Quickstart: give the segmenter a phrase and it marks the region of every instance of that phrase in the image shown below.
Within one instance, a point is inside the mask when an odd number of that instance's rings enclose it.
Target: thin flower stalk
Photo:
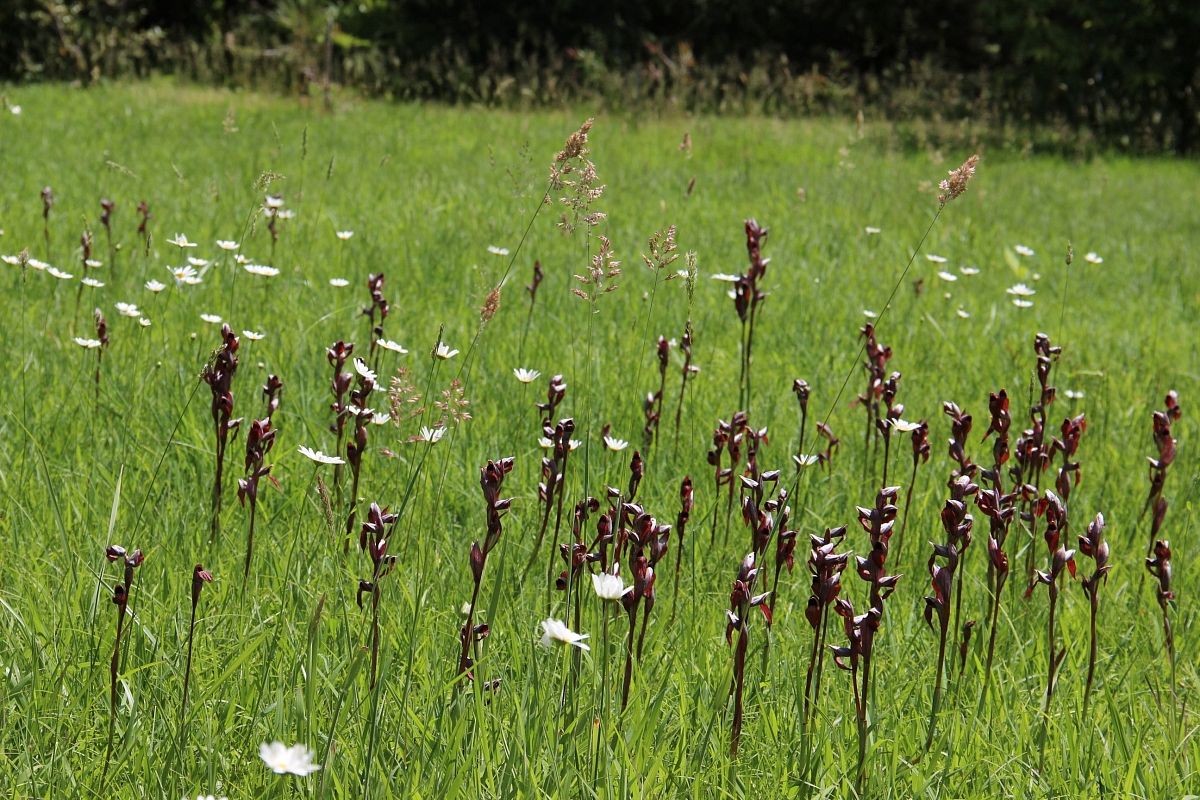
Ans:
[[[198,563],[194,566],[191,590],[191,612],[189,624],[187,652],[180,711],[180,720],[181,738],[186,728],[186,715],[189,693],[196,619],[198,605],[202,590],[205,584],[213,581],[213,575]]]
[[[474,681],[472,669],[477,658],[472,657],[470,649],[488,635],[488,625],[474,625],[480,589],[488,557],[499,541],[503,532],[503,515],[512,505],[512,498],[502,498],[500,494],[505,476],[513,470],[514,458],[508,457],[494,461],[490,460],[480,470],[480,484],[485,503],[485,515],[486,533],[482,545],[477,541],[472,542],[469,557],[473,581],[473,590],[466,617],[459,636],[461,648],[458,664],[458,673]]]
[[[330,431],[335,434],[336,440],[334,454],[341,456],[345,430],[345,424],[350,415],[347,399],[354,377],[353,373],[345,370],[346,362],[352,357],[355,344],[337,340],[326,351],[327,361],[333,369],[333,377],[331,383],[331,392],[334,398],[330,407],[334,414],[334,419],[330,426]],[[335,464],[333,486],[337,506],[342,504],[342,488],[343,464]],[[345,552],[348,552],[349,542],[348,537],[345,544]]]
[[[358,494],[361,477],[363,455],[366,451],[369,437],[368,430],[372,422],[374,411],[367,406],[370,395],[375,388],[376,374],[365,367],[365,363],[360,359],[356,359],[356,386],[350,392],[350,404],[347,409],[354,422],[354,429],[351,437],[346,446],[346,459],[351,469],[351,485],[345,529],[346,541],[351,539],[357,521]]]
[[[1172,691],[1175,691],[1176,682],[1175,677],[1176,659],[1173,632],[1170,616],[1171,607],[1176,599],[1176,595],[1172,588],[1171,546],[1167,540],[1157,540],[1154,545],[1153,554],[1145,559],[1146,569],[1156,582],[1155,593],[1162,615],[1164,649],[1168,659]]]
[[[1155,446],[1158,452],[1156,457],[1148,457],[1149,467],[1150,489],[1139,518],[1139,526],[1148,509],[1152,511],[1147,557],[1151,557],[1169,504],[1163,496],[1163,489],[1169,469],[1176,456],[1177,443],[1172,434],[1172,423],[1178,420],[1182,413],[1176,392],[1172,389],[1166,396],[1164,410],[1154,412],[1152,419],[1152,433]]]
[[[1031,427],[1024,430],[1017,440],[1014,454],[1016,465],[1014,476],[1016,485],[1021,486],[1025,509],[1020,516],[1028,525],[1030,536],[1030,545],[1027,549],[1026,567],[1027,579],[1032,582],[1034,578],[1034,558],[1038,515],[1032,512],[1041,495],[1041,475],[1050,465],[1052,450],[1047,439],[1049,406],[1055,401],[1056,388],[1048,383],[1054,363],[1061,354],[1061,347],[1053,346],[1045,333],[1037,333],[1034,340],[1036,363],[1037,399],[1032,402],[1029,412]],[[1024,488],[1026,483],[1032,488]]]
[[[518,352],[518,359],[523,360],[524,346],[531,326],[538,289],[544,278],[544,272],[540,260],[534,260],[531,283],[525,287],[529,297],[529,306]]]
[[[771,260],[762,256],[762,248],[768,235],[768,230],[760,226],[754,218],[745,220],[744,225],[749,266],[746,272],[738,276],[734,282],[731,294],[736,312],[741,323],[739,394],[739,407],[749,410],[752,393],[751,369],[754,332],[759,307],[768,295],[759,285]]]
[[[906,500],[900,528],[895,543],[895,561],[900,564],[902,549],[907,523],[912,505],[913,494],[917,482],[918,468],[921,463],[928,463],[931,453],[931,446],[929,440],[929,426],[927,420],[921,420],[910,433],[911,441],[912,467],[911,475],[906,494]]]
[[[680,389],[674,421],[675,440],[677,443],[687,386],[690,380],[701,371],[701,368],[693,363],[693,327],[690,317],[686,322],[679,346],[684,358],[681,370]]]
[[[1034,514],[1047,517],[1044,537],[1049,555],[1049,571],[1035,570],[1035,576],[1026,589],[1025,597],[1029,598],[1038,584],[1046,584],[1049,594],[1049,609],[1047,621],[1047,678],[1043,709],[1043,719],[1039,763],[1044,761],[1046,725],[1054,691],[1056,674],[1066,654],[1066,648],[1059,649],[1057,643],[1056,624],[1057,607],[1060,590],[1060,578],[1065,568],[1073,579],[1076,575],[1075,551],[1066,549],[1062,544],[1062,539],[1068,534],[1068,521],[1065,508],[1060,499],[1052,492],[1047,490],[1044,497],[1038,501]]]
[[[855,556],[856,574],[869,585],[869,608],[865,614],[855,616],[853,607],[848,601],[838,598],[836,609],[843,618],[849,644],[835,649],[835,662],[839,667],[852,671],[852,680],[860,681],[855,687],[856,718],[859,744],[855,785],[860,794],[866,775],[866,756],[869,732],[868,723],[871,688],[873,646],[884,613],[884,603],[894,590],[901,575],[888,575],[886,565],[897,509],[894,503],[899,487],[884,487],[877,494],[872,508],[858,507],[858,522],[869,535],[870,548],[868,556]]]
[[[1083,715],[1086,719],[1093,686],[1097,655],[1097,618],[1099,603],[1099,590],[1101,583],[1105,583],[1111,567],[1109,563],[1109,546],[1104,534],[1106,523],[1102,513],[1098,513],[1089,525],[1086,534],[1078,536],[1078,549],[1081,554],[1093,560],[1094,566],[1091,575],[1080,580],[1082,588],[1089,601],[1089,647],[1088,666],[1083,703]]]
[[[824,661],[830,607],[836,602],[842,589],[841,576],[849,563],[850,552],[837,553],[837,548],[844,540],[846,533],[846,525],[831,529],[827,528],[822,536],[810,535],[810,553],[807,563],[811,578],[811,593],[806,605],[805,616],[813,631],[813,643],[806,672],[804,702],[801,719],[802,730],[807,731],[809,722],[820,698],[820,685]]]
[[[766,603],[768,593],[754,595],[753,591],[758,572],[753,553],[748,553],[740,565],[731,590],[729,608],[726,612],[727,621],[725,635],[727,645],[733,646],[732,638],[735,631],[738,635],[733,657],[731,693],[734,705],[730,739],[730,752],[733,757],[737,756],[743,724],[744,708],[745,661],[748,648],[749,630],[748,624],[753,608],[758,607],[766,620],[770,618],[770,609]]]
[[[121,649],[125,620],[130,599],[135,569],[143,564],[145,557],[140,548],[128,553],[121,545],[109,545],[104,552],[109,563],[120,562],[122,567],[121,577],[114,587],[112,601],[117,608],[117,620],[113,651],[110,661],[110,687],[109,722],[104,769],[106,777],[111,756],[117,714]]]
[[[673,623],[679,599],[679,588],[682,565],[684,559],[686,531],[694,506],[694,486],[690,475],[683,478],[680,487],[680,510],[677,514],[675,528],[677,544],[677,553],[675,561],[673,590],[672,595],[672,610],[670,622]]]
[[[262,390],[265,400],[265,414],[263,418],[252,420],[246,435],[245,477],[238,480],[238,500],[244,506],[249,504],[246,556],[243,575],[244,581],[248,576],[252,558],[256,523],[260,480],[265,477],[271,480],[270,473],[273,465],[266,463],[266,459],[275,442],[277,432],[272,423],[272,416],[279,406],[282,383],[276,375],[270,374]]]
[[[220,515],[222,503],[224,459],[230,432],[235,431],[241,422],[241,418],[232,418],[234,399],[231,386],[238,364],[237,352],[240,342],[228,324],[222,324],[222,345],[212,353],[200,376],[210,387],[212,398],[210,411],[214,426],[214,435],[216,446],[214,480],[212,492],[210,542],[215,542],[220,535]]]
[[[951,419],[951,435],[948,446],[949,455],[955,465],[948,483],[952,498],[966,503],[966,497],[975,495],[979,488],[972,480],[977,473],[978,467],[970,458],[966,450],[973,421],[971,416],[952,402],[943,403],[943,412]],[[969,636],[973,622],[966,627],[960,629],[961,610],[966,555],[972,540],[969,534],[958,544],[958,560],[965,565],[958,573],[955,595],[954,631],[964,630],[964,640]],[[965,654],[965,643],[962,647]]]
[[[368,361],[374,370],[378,368],[378,341],[385,338],[384,331],[384,323],[390,312],[390,306],[384,294],[385,275],[381,272],[368,274],[367,286],[371,304],[363,308],[362,314],[368,318],[370,326],[370,346],[368,354]]]
[[[1011,422],[1007,392],[1003,388],[997,393],[992,393],[989,400],[990,422],[984,440],[995,433],[992,449],[993,468],[980,471],[981,479],[991,487],[976,494],[976,505],[989,520],[988,555],[988,586],[990,595],[989,634],[982,698],[989,686],[993,662],[1002,592],[1010,571],[1009,560],[1005,547],[1011,524],[1017,512],[1016,502],[1019,496],[1017,492],[1005,493],[1003,487],[1003,469],[1010,457],[1009,433]]]
[[[380,583],[394,568],[397,557],[388,553],[390,537],[398,516],[388,512],[387,508],[371,503],[367,516],[360,529],[359,547],[371,558],[372,570],[370,579],[358,581],[356,600],[358,608],[363,609],[363,595],[370,596],[371,614],[369,645],[371,657],[370,663],[369,686],[373,691],[376,685],[380,640],[379,610],[381,594]]]

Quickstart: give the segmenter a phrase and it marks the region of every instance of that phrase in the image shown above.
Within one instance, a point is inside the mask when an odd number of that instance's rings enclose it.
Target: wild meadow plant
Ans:
[[[1090,608],[1089,619],[1089,646],[1088,665],[1082,709],[1084,718],[1086,718],[1093,685],[1097,655],[1097,616],[1099,604],[1099,589],[1102,582],[1106,583],[1111,567],[1109,560],[1110,551],[1108,543],[1104,536],[1106,525],[1103,513],[1097,513],[1084,535],[1078,536],[1078,549],[1080,553],[1093,560],[1094,568],[1091,575],[1081,579],[1081,586],[1089,601]]]
[[[992,457],[993,466],[980,472],[981,480],[991,487],[979,491],[976,496],[976,505],[989,521],[987,582],[990,595],[989,633],[983,689],[985,694],[990,683],[1002,592],[1010,570],[1008,555],[1004,549],[1012,521],[1017,512],[1016,502],[1019,496],[1017,492],[1005,492],[1003,486],[1003,469],[1010,457],[1009,433],[1011,422],[1007,392],[1003,388],[998,392],[992,392],[989,400],[990,422],[983,440],[994,434]]]
[[[687,264],[685,282],[688,299],[689,315],[679,342],[679,348],[683,356],[681,371],[680,389],[676,407],[674,422],[674,438],[677,446],[686,392],[689,381],[701,372],[701,367],[693,363],[693,353],[694,333],[692,320],[690,316],[696,281],[696,262],[695,253],[689,251],[686,255]]]
[[[331,392],[334,399],[330,407],[334,414],[334,419],[330,426],[330,431],[335,434],[336,440],[334,451],[335,456],[341,456],[346,422],[350,415],[349,405],[346,401],[347,394],[350,390],[354,375],[344,369],[346,362],[353,356],[354,344],[338,340],[331,345],[326,351],[327,360],[333,369],[333,377],[331,383]],[[334,471],[333,482],[334,493],[337,498],[337,505],[341,505],[342,489],[342,464],[337,464]],[[345,552],[349,552],[349,537],[345,539]]]
[[[849,563],[850,553],[835,551],[845,538],[846,526],[827,528],[822,536],[810,535],[810,553],[807,563],[811,578],[811,593],[805,609],[805,617],[813,631],[813,641],[806,673],[804,699],[801,717],[801,730],[806,732],[814,710],[820,698],[820,685],[825,653],[830,608],[837,601],[842,589],[841,576]]]
[[[384,324],[390,312],[390,306],[383,292],[385,276],[382,272],[368,274],[367,286],[371,304],[363,308],[362,314],[368,318],[370,329],[370,346],[367,360],[373,369],[378,369],[378,341],[384,338]]]
[[[925,746],[926,751],[932,746],[942,697],[944,668],[951,613],[952,595],[959,595],[955,610],[960,607],[962,590],[961,575],[958,586],[954,588],[954,579],[963,554],[969,546],[974,519],[968,512],[968,497],[977,492],[978,487],[972,483],[969,475],[955,475],[949,482],[951,496],[944,505],[940,518],[945,536],[944,543],[932,543],[932,552],[927,563],[933,594],[926,597],[925,620],[932,627],[934,614],[938,619],[938,631],[939,641],[935,679]],[[938,559],[945,560],[940,565]]]
[[[117,608],[117,620],[113,651],[110,661],[110,688],[109,721],[104,770],[106,777],[112,753],[117,713],[122,640],[134,577],[135,569],[141,566],[146,558],[140,548],[128,553],[121,545],[108,545],[105,554],[110,563],[120,562],[122,569],[121,577],[114,587],[112,601]]]
[[[47,185],[41,191],[44,247],[44,259],[48,262],[52,261],[51,243],[51,239],[49,223],[50,214],[55,201],[54,193],[51,187]]]
[[[241,418],[232,418],[234,403],[232,384],[238,365],[239,340],[226,322],[221,329],[222,345],[211,354],[201,373],[202,380],[208,384],[212,395],[210,411],[214,426],[215,452],[215,465],[211,507],[211,522],[210,543],[215,543],[220,534],[220,516],[222,503],[224,459],[230,433],[236,430],[241,423]]]
[[[511,507],[512,497],[503,499],[500,495],[505,477],[514,467],[514,457],[508,457],[494,461],[490,460],[480,470],[480,484],[485,503],[486,533],[482,545],[477,541],[472,542],[469,559],[473,583],[472,595],[468,605],[466,619],[460,631],[461,650],[458,662],[458,673],[474,680],[472,668],[478,656],[472,658],[471,647],[478,644],[489,633],[487,624],[476,626],[473,622],[477,609],[479,593],[489,554],[499,542],[503,531],[502,515]]]
[[[733,674],[730,692],[733,702],[730,741],[730,755],[737,756],[744,719],[744,706],[745,662],[748,649],[750,616],[753,608],[758,607],[766,620],[770,618],[770,610],[766,603],[769,593],[753,594],[758,571],[752,551],[741,562],[731,590],[729,608],[726,612],[727,621],[725,635],[727,645],[733,646],[733,633],[738,633],[737,643],[734,647],[732,670]]]
[[[1016,485],[1024,487],[1027,483],[1031,488],[1022,488],[1022,498],[1026,507],[1020,516],[1027,524],[1030,536],[1030,545],[1027,549],[1026,566],[1027,579],[1032,582],[1034,578],[1034,558],[1038,515],[1032,512],[1041,495],[1041,475],[1048,469],[1053,452],[1046,440],[1048,428],[1048,410],[1056,396],[1056,388],[1048,383],[1054,363],[1061,354],[1061,347],[1052,345],[1048,336],[1039,332],[1033,341],[1036,358],[1035,376],[1037,383],[1037,399],[1032,399],[1029,411],[1031,427],[1024,430],[1017,440],[1014,454],[1016,465],[1014,476]]]
[[[679,586],[685,550],[686,529],[691,517],[695,501],[694,486],[690,475],[684,477],[680,486],[680,509],[676,517],[675,530],[677,544],[672,595],[672,605],[671,622],[674,621],[679,599]],[[692,543],[692,568],[694,574],[694,543]]]
[[[112,200],[106,197],[102,197],[99,202],[101,208],[101,212],[99,216],[99,221],[105,230],[109,264],[115,275],[116,257],[116,246],[112,237],[112,218],[116,208],[116,203]]]
[[[657,341],[656,352],[658,364],[659,382],[657,390],[647,393],[643,403],[643,410],[645,421],[643,432],[644,447],[650,448],[656,441],[661,418],[667,371],[670,361],[670,355],[671,343],[663,336],[659,336]]]
[[[248,577],[252,557],[258,504],[258,490],[260,480],[265,477],[271,480],[270,473],[273,465],[264,463],[275,442],[277,431],[272,425],[272,416],[278,408],[283,384],[276,375],[270,374],[262,390],[265,400],[265,415],[260,419],[253,419],[246,434],[245,477],[238,480],[238,498],[241,505],[249,504],[246,557],[244,567],[244,579]]]
[[[346,447],[346,459],[351,469],[351,487],[345,527],[345,534],[347,542],[352,538],[357,518],[358,496],[361,476],[363,455],[366,451],[369,436],[368,429],[373,420],[374,412],[367,404],[376,385],[377,376],[361,358],[355,358],[354,365],[356,380],[355,387],[349,391],[350,401],[345,410],[354,421],[354,429]]]
[[[910,432],[911,442],[912,468],[907,490],[905,505],[900,528],[896,537],[895,546],[895,561],[899,563],[914,491],[917,481],[918,468],[921,463],[928,463],[931,452],[931,447],[929,441],[929,428],[927,420],[921,420],[912,427]]]
[[[198,562],[193,569],[193,577],[191,587],[191,609],[187,641],[187,652],[180,708],[180,740],[182,745],[187,730],[186,716],[192,667],[192,662],[197,610],[203,587],[214,580],[213,575]]]
[[[739,408],[749,411],[752,394],[752,381],[751,374],[753,341],[759,306],[766,298],[767,294],[758,283],[765,275],[770,259],[762,256],[762,248],[768,235],[768,230],[760,226],[755,219],[749,218],[744,223],[749,266],[746,271],[735,278],[731,295],[735,310],[741,323],[740,353],[741,359],[739,381]]]
[[[1065,569],[1073,579],[1076,575],[1075,551],[1066,549],[1061,542],[1068,532],[1068,519],[1065,507],[1060,499],[1050,490],[1046,490],[1044,497],[1039,500],[1034,511],[1036,516],[1046,518],[1045,542],[1049,556],[1049,571],[1035,570],[1035,577],[1026,590],[1025,597],[1029,598],[1038,584],[1047,585],[1049,596],[1049,608],[1047,620],[1047,676],[1042,711],[1042,722],[1039,749],[1039,770],[1044,762],[1046,729],[1055,686],[1056,674],[1066,654],[1066,647],[1058,648],[1056,632],[1057,610],[1061,577]]]
[[[1148,457],[1149,466],[1150,488],[1139,518],[1139,526],[1147,511],[1152,511],[1147,557],[1152,555],[1168,506],[1167,500],[1163,495],[1163,489],[1168,472],[1175,459],[1177,443],[1172,434],[1172,423],[1178,420],[1182,413],[1176,392],[1172,389],[1166,396],[1164,410],[1154,412],[1152,418],[1152,435],[1155,446],[1158,452],[1157,457]]]
[[[870,448],[873,431],[877,437],[880,433],[880,408],[887,372],[887,363],[892,357],[892,347],[880,344],[877,339],[874,322],[867,322],[860,329],[860,335],[863,340],[862,352],[864,370],[866,374],[866,384],[862,393],[857,396],[856,400],[864,409],[866,420],[864,439],[864,453]],[[870,459],[864,459],[865,470]]]
[[[955,465],[948,483],[952,499],[965,505],[967,496],[975,496],[979,487],[972,481],[979,467],[971,460],[966,450],[973,421],[971,416],[954,403],[948,401],[943,404],[943,412],[951,419],[951,436],[949,440],[949,456]],[[958,584],[955,592],[954,629],[956,636],[960,630],[961,606],[965,568],[958,572]],[[970,526],[966,527],[965,535],[956,541],[958,562],[964,563],[967,551],[971,543]],[[962,660],[965,666],[965,656],[968,640],[975,622],[969,621],[962,629],[963,638],[960,645],[963,655]]]
[[[855,556],[856,574],[869,585],[868,612],[856,616],[852,603],[842,598],[836,600],[836,611],[841,616],[849,643],[834,649],[836,665],[850,672],[853,686],[858,737],[858,753],[855,786],[860,793],[866,776],[866,760],[869,730],[869,703],[873,696],[871,683],[874,642],[882,620],[885,601],[895,590],[901,575],[886,573],[889,544],[897,511],[895,503],[898,487],[884,487],[879,491],[871,508],[858,507],[858,522],[869,535],[870,548],[867,556]]]

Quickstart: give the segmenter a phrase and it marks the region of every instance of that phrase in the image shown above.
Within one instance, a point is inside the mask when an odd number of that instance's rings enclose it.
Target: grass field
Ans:
[[[152,84],[79,90],[50,86],[1,89],[21,113],[0,113],[0,255],[27,253],[73,276],[3,264],[1,359],[11,367],[2,391],[0,617],[0,797],[356,796],[475,797],[1177,797],[1200,791],[1195,646],[1197,463],[1200,170],[1195,162],[1112,159],[1083,162],[988,151],[969,190],[942,210],[903,281],[900,277],[938,209],[936,183],[971,153],[901,150],[884,126],[831,120],[598,117],[590,137],[608,219],[598,226],[624,264],[617,290],[589,303],[570,293],[598,241],[556,229],[559,207],[539,208],[552,158],[589,112],[523,114],[347,102],[330,115],[280,99]],[[930,540],[942,541],[951,399],[975,417],[967,452],[990,466],[988,393],[1008,388],[1015,439],[1029,421],[1037,331],[1064,348],[1051,373],[1050,435],[1064,417],[1087,413],[1065,546],[1104,512],[1113,570],[1100,593],[1095,691],[1085,714],[1089,604],[1077,581],[1063,576],[1055,636],[1067,648],[1048,716],[1042,713],[1047,667],[1047,592],[1022,601],[1029,531],[1015,522],[1007,544],[1013,570],[1001,601],[993,677],[985,694],[988,520],[976,508],[974,542],[962,558],[962,619],[979,619],[962,671],[954,636],[933,747],[924,749],[939,638],[923,619]],[[854,508],[871,505],[881,485],[882,447],[865,448],[859,328],[900,283],[876,333],[893,350],[905,420],[929,420],[932,458],[920,468],[901,550],[886,566],[902,576],[876,636],[864,782],[856,789],[858,734],[850,676],[826,661],[811,724],[800,730],[813,630],[806,621],[808,534],[849,524],[844,550],[870,550]],[[573,504],[629,482],[630,453],[641,449],[646,472],[636,499],[662,523],[675,523],[682,477],[696,485],[677,594],[672,583],[680,544],[672,534],[625,711],[619,710],[627,619],[619,604],[601,605],[586,575],[576,588],[590,652],[540,647],[542,619],[577,615],[546,581],[554,517],[539,553],[540,403],[555,372],[568,384],[555,418],[574,417],[580,446],[566,461],[561,542],[569,535]],[[737,758],[730,757],[732,648],[724,642],[730,587],[751,540],[735,509],[728,521],[705,458],[716,422],[740,410],[770,434],[757,459],[791,488],[800,422],[793,378],[812,385],[805,450],[816,453],[814,422],[826,419],[842,441],[830,466],[804,469],[790,504],[799,539],[795,570],[779,579],[770,631],[756,610],[748,622],[743,728]],[[398,367],[423,396],[424,416],[368,426],[353,547],[343,553],[347,501],[325,500],[335,472],[300,455],[300,445],[335,453],[327,347],[339,339],[369,348],[367,273],[381,272],[390,309],[383,332],[410,352],[379,351],[375,410]],[[1144,567],[1151,416],[1172,388],[1183,404],[1161,536],[1172,541],[1176,671],[1164,653],[1162,616]],[[222,333],[200,315],[220,315],[241,337],[232,416],[247,418],[226,453],[221,533],[209,541],[215,446],[209,387],[197,377]],[[483,577],[473,620],[490,626],[469,683],[458,674],[460,613],[474,588],[469,552],[487,533],[478,469],[503,455],[516,457],[500,496],[515,498]],[[747,408],[739,410],[740,322],[718,274],[744,272],[747,217],[769,228]],[[253,562],[245,579],[247,509],[236,502],[250,420],[261,416],[267,374],[283,380],[271,476],[260,488]],[[388,543],[395,570],[379,581],[378,679],[370,689],[371,590],[355,601],[373,566],[356,537],[371,501],[401,514]],[[642,399],[659,385],[656,338],[679,339],[690,314],[698,374],[689,382],[677,440],[673,430],[683,356],[672,349],[658,444],[644,448]],[[673,224],[700,271],[690,305],[686,279],[663,280],[641,263],[650,235]],[[122,570],[104,557],[111,543],[146,552],[130,587],[120,646],[115,721],[109,692]],[[458,378],[472,414],[435,444],[408,441],[440,415],[431,403]],[[257,757],[260,742],[307,745],[322,769],[306,777],[273,775]],[[195,563],[216,577],[198,598],[187,709],[182,706]],[[891,448],[902,516],[912,463],[907,434]],[[170,272],[189,256],[212,260],[198,285],[177,286]],[[81,234],[92,234],[100,288],[81,285]],[[262,208],[266,194],[279,194],[295,217],[279,221],[275,246]],[[215,244],[221,238],[278,275],[251,275]],[[97,352],[72,341],[96,336],[93,308],[107,316],[109,343]],[[850,568],[841,594],[865,610],[868,586]],[[480,309],[511,263],[496,315],[481,327]],[[532,310],[525,290],[536,257],[546,271]],[[111,245],[99,220],[101,196],[114,200]],[[152,214],[145,248],[134,208],[144,199]],[[604,424],[630,448],[612,453],[600,441]],[[1021,282],[1036,292],[1022,309],[1007,290]],[[527,386],[513,376],[518,366],[542,372]],[[179,232],[199,246],[184,251],[167,241]],[[440,335],[455,357],[430,358]],[[148,326],[116,309],[133,302]],[[836,617],[827,643],[846,644]],[[1048,564],[1039,526],[1035,564]],[[55,197],[44,225],[42,187]]]

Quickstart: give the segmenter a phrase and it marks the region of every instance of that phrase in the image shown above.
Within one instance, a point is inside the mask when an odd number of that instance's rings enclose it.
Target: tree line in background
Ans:
[[[892,120],[974,121],[984,126],[1043,127],[1066,141],[1079,139],[1134,152],[1195,152],[1200,143],[1200,7],[1192,0],[1037,0],[1026,2],[947,0],[829,2],[822,0],[764,0],[752,5],[711,0],[526,0],[520,4],[469,0],[220,0],[181,4],[172,0],[14,0],[0,5],[0,80],[93,80],[164,73],[210,83],[320,94],[332,85],[349,85],[382,96],[516,107],[582,101],[611,107],[768,114],[869,112]]]

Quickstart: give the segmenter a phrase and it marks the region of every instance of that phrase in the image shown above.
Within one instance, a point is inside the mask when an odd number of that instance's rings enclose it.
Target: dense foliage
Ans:
[[[260,84],[303,91],[328,79],[388,95],[507,105],[553,104],[577,98],[602,99],[610,105],[767,112],[880,110],[891,117],[932,116],[1047,125],[1088,132],[1088,136],[1121,149],[1194,151],[1198,143],[1200,14],[1189,0],[1073,2],[884,2],[830,3],[813,0],[764,0],[753,6],[704,0],[592,3],[575,0],[532,0],[520,4],[454,0],[365,0],[359,3],[276,0],[208,3],[18,0],[0,7],[0,44],[12,57],[0,65],[0,78],[94,79],[159,69],[213,82]]]

